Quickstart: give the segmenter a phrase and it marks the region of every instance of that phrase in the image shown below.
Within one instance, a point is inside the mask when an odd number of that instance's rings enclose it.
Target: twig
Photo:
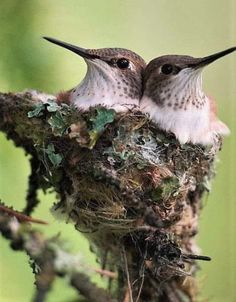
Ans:
[[[48,291],[46,290],[41,289],[37,289],[35,295],[33,299],[33,302],[42,302],[46,301],[46,299]]]
[[[83,273],[77,273],[72,276],[71,281],[71,285],[78,290],[80,294],[84,296],[90,302],[109,302],[114,301],[110,296],[105,290],[105,289],[98,288],[95,284],[91,282],[88,276],[87,276]]]
[[[4,213],[12,217],[14,217],[20,222],[36,223],[40,224],[44,224],[44,225],[48,224],[48,223],[42,220],[33,218],[24,214],[9,207],[2,203],[0,203],[0,212]]]
[[[188,259],[198,260],[207,261],[211,261],[211,257],[202,255],[188,254],[182,254],[183,259],[190,260]]]
[[[139,301],[143,286],[144,282],[144,273],[141,277],[141,282],[137,297],[135,302],[138,302]]]
[[[115,279],[117,278],[117,274],[111,271],[101,269],[97,268],[93,270],[96,270],[94,271],[102,275],[110,278]]]
[[[31,167],[31,173],[28,180],[28,190],[26,200],[26,205],[23,211],[26,215],[30,215],[38,204],[39,203],[39,199],[37,197],[37,191],[39,187],[38,175],[39,161],[35,151],[34,151],[32,152],[31,153],[30,165]]]
[[[125,250],[124,245],[122,245],[122,253],[124,261],[124,266],[126,274],[128,287],[130,299],[130,302],[133,302],[132,289],[130,279],[129,273],[128,266],[127,258]]]

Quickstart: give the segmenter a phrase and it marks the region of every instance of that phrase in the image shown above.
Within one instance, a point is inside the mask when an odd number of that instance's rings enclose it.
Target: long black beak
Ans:
[[[205,66],[233,52],[236,51],[236,47],[231,47],[233,48],[230,48],[220,52],[214,54],[203,58],[200,58],[196,59],[196,62],[192,64],[189,64],[189,67],[195,68],[197,69]]]
[[[99,56],[94,54],[90,54],[87,49],[82,48],[62,41],[60,41],[56,39],[48,37],[42,37],[46,40],[50,42],[65,48],[77,54],[86,59],[93,59],[100,58]]]

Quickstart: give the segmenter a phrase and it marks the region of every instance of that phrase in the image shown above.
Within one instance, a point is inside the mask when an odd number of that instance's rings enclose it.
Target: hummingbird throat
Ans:
[[[179,73],[183,73],[177,75],[168,82],[168,88],[162,88],[163,92],[158,95],[163,101],[159,103],[152,97],[147,95],[143,97],[142,106],[142,110],[150,115],[150,118],[158,124],[162,130],[173,132],[178,140],[182,143],[190,142],[195,143],[201,142],[201,143],[206,144],[212,140],[212,133],[210,130],[211,126],[210,121],[210,106],[208,97],[205,94],[202,89],[201,73],[197,71],[183,71]]]
[[[176,111],[177,110],[200,109],[202,109],[206,103],[207,96],[205,94],[202,88],[202,75],[201,70],[193,71],[190,69],[184,69],[174,78],[170,80],[172,81],[167,80],[168,84],[166,86],[159,95],[160,103],[165,107],[171,108]]]
[[[76,87],[72,91],[70,99],[73,104],[77,107],[83,110],[88,110],[90,106],[95,106],[99,104],[106,106],[113,109],[117,111],[125,111],[130,108],[139,103],[139,100],[130,99],[127,95],[125,95],[122,89],[122,85],[121,80],[119,82],[119,74],[117,74],[116,70],[111,70],[111,67],[107,63],[100,60],[86,60],[88,67],[86,75],[82,82]]]

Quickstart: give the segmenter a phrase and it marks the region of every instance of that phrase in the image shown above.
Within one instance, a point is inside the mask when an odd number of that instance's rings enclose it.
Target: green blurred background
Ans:
[[[184,0],[167,1],[163,0],[53,0],[0,0],[0,91],[21,91],[27,88],[33,88],[51,93],[71,88],[83,78],[86,68],[82,59],[41,39],[43,35],[54,37],[87,48],[122,47],[134,50],[148,61],[157,56],[169,53],[203,56],[219,51],[236,44],[236,0],[200,0],[196,1]],[[236,302],[236,261],[235,257],[236,251],[235,229],[236,225],[236,207],[235,203],[236,189],[235,181],[236,155],[236,53],[210,66],[204,73],[204,84],[206,92],[215,96],[219,106],[219,115],[228,124],[232,131],[231,137],[225,139],[224,145],[217,168],[217,176],[212,185],[212,193],[204,199],[205,207],[200,218],[200,234],[197,240],[202,249],[202,253],[212,256],[213,261],[209,263],[201,263],[202,270],[199,274],[202,301],[207,298],[214,302]],[[33,292],[33,277],[25,254],[12,252],[6,241],[0,238],[0,302],[30,302]],[[21,149],[16,149],[11,142],[6,140],[4,135],[0,134],[0,198],[9,205],[13,205],[19,210],[23,208],[29,171],[28,161]],[[44,195],[40,192],[41,204],[33,215],[50,222],[50,227],[44,227],[48,235],[60,232],[62,237],[70,240],[72,250],[81,252],[91,267],[96,266],[94,256],[90,254],[86,241],[74,231],[73,226],[58,222],[51,216],[49,210],[55,199],[54,195]],[[58,280],[48,298],[52,302],[63,302],[76,301],[76,293],[67,287],[65,280]]]

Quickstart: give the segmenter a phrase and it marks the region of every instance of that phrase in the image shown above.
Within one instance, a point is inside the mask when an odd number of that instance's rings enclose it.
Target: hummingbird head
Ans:
[[[81,56],[86,62],[88,67],[86,76],[82,82],[72,91],[71,98],[71,102],[80,108],[87,109],[91,106],[101,104],[114,107],[114,109],[121,110],[120,105],[138,105],[142,94],[142,79],[143,71],[146,65],[145,61],[138,55],[130,50],[118,48],[86,49],[63,42],[52,38],[44,37],[48,41],[65,48]]]
[[[236,46],[209,56],[201,58],[195,58],[190,56],[180,55],[168,55],[156,58],[149,63],[146,68],[144,74],[144,95],[156,103],[160,107],[171,107],[175,110],[182,109],[187,110],[188,106],[193,106],[197,108],[202,108],[205,103],[205,95],[202,89],[202,72],[203,68],[218,59],[236,50]]]

